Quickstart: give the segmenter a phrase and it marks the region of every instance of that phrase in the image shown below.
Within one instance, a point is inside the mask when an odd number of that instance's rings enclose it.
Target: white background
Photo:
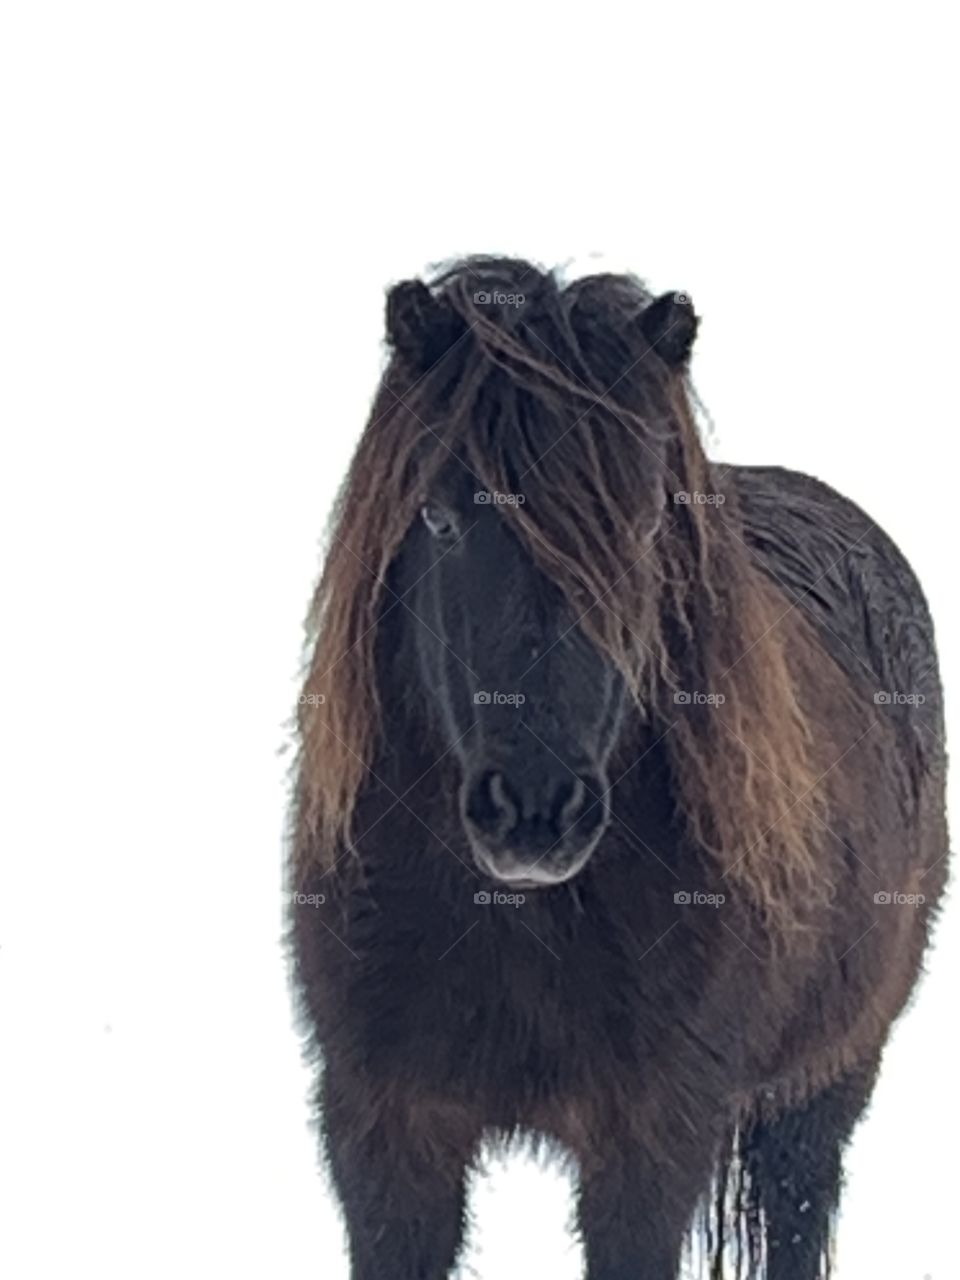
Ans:
[[[956,340],[955,50],[943,5],[715,6],[352,6],[346,18],[309,3],[50,3],[4,5],[0,34],[3,602],[0,1139],[0,1270],[6,1277],[346,1277],[338,1215],[318,1176],[280,952],[280,850],[288,757],[280,754],[296,693],[300,632],[329,503],[362,423],[380,366],[383,286],[458,251],[510,251],[583,269],[594,252],[663,288],[688,288],[704,318],[693,374],[717,424],[716,457],[799,466],[857,498],[912,558],[932,601],[948,688],[957,683],[954,349]],[[857,1136],[841,1230],[839,1280],[947,1280],[955,1275],[957,911],[946,911],[918,1001],[896,1031],[870,1117]],[[477,1220],[465,1272],[483,1280],[578,1276],[581,1258],[567,1231],[569,1182],[512,1160],[473,1192]]]

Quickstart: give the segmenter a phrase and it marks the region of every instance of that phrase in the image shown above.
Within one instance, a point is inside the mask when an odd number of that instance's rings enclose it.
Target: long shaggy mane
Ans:
[[[594,275],[564,285],[554,275],[513,260],[472,258],[441,271],[429,287],[458,322],[451,340],[425,372],[393,351],[334,512],[325,565],[309,616],[309,668],[299,706],[300,765],[295,856],[304,864],[315,858],[328,865],[350,841],[352,814],[376,749],[382,719],[374,656],[378,627],[397,603],[386,583],[388,569],[436,475],[455,458],[488,490],[524,494],[524,503],[502,509],[540,568],[562,589],[581,627],[626,676],[641,723],[658,729],[669,756],[678,805],[691,834],[771,919],[796,918],[796,904],[830,896],[822,851],[837,773],[831,769],[843,749],[829,734],[839,700],[851,695],[808,619],[764,572],[745,541],[733,484],[708,461],[700,441],[688,376],[653,350],[637,324],[652,295],[630,276]],[[513,303],[484,301],[497,289],[515,296]],[[682,494],[715,494],[710,502],[683,501]]]

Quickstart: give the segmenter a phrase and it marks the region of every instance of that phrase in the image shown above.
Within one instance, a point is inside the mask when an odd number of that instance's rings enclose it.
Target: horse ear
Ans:
[[[421,280],[409,280],[398,283],[388,291],[386,303],[386,333],[389,344],[417,372],[424,373],[442,358],[466,330],[465,324],[448,300],[434,295]]]
[[[640,327],[649,344],[665,362],[674,367],[684,366],[688,362],[699,324],[699,319],[688,296],[679,292],[669,292],[658,297],[645,308],[640,317]]]

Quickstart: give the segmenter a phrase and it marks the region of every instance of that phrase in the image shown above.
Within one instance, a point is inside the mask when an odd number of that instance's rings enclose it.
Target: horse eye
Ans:
[[[458,525],[455,515],[448,510],[434,503],[426,503],[421,509],[421,516],[432,536],[441,539],[455,538],[459,533]]]

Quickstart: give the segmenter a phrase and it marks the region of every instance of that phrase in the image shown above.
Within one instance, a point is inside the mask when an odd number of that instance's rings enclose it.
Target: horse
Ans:
[[[913,572],[889,537],[858,507],[818,479],[777,467],[708,461],[689,366],[700,318],[685,293],[654,294],[638,277],[604,273],[569,280],[518,258],[469,257],[388,289],[385,370],[333,514],[324,566],[309,613],[289,845],[289,946],[294,994],[317,1078],[316,1112],[349,1239],[352,1280],[442,1280],[456,1266],[465,1230],[465,1186],[483,1142],[529,1142],[570,1161],[577,1178],[577,1219],[589,1280],[674,1280],[688,1251],[699,1246],[714,1279],[813,1280],[829,1271],[848,1140],[871,1095],[889,1029],[915,987],[947,875],[942,696],[929,611]]]

